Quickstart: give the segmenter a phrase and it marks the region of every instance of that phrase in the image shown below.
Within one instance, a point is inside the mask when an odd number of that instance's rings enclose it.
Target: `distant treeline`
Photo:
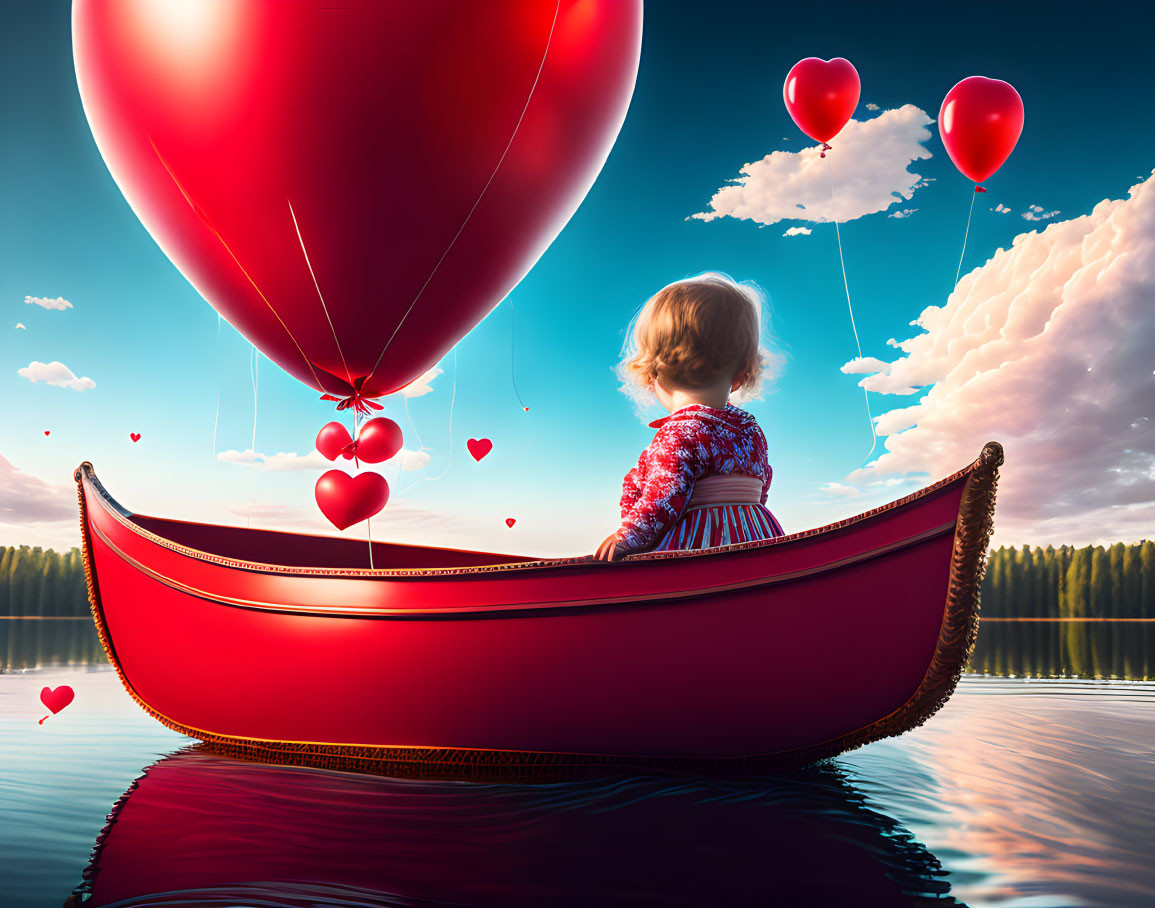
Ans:
[[[1155,540],[1132,545],[1073,547],[1002,547],[990,552],[986,574],[982,584],[982,615],[988,617],[1077,618],[1155,618]],[[0,615],[39,616],[84,616],[89,612],[81,551],[76,547],[64,554],[38,547],[0,547]]]
[[[38,547],[21,546],[17,547],[0,547],[0,615],[31,616],[87,616],[89,610],[82,554],[78,547],[64,554]]]
[[[981,606],[983,617],[1077,618],[1155,618],[1155,542],[1146,540],[1139,544],[1083,547],[1002,547],[989,553],[987,572],[982,583]]]

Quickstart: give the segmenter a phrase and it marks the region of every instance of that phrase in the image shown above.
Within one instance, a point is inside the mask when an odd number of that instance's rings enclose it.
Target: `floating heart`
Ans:
[[[321,476],[315,487],[315,496],[318,506],[327,519],[342,531],[354,524],[372,517],[383,509],[389,499],[389,486],[383,476],[373,472],[365,472],[353,477],[339,470],[330,470]]]
[[[141,437],[141,433],[130,433],[130,438],[134,443],[139,441]]]
[[[44,433],[45,436],[49,436],[50,435],[50,431],[49,430],[45,430]]]
[[[76,695],[70,686],[62,685],[54,689],[47,687],[43,687],[40,697],[41,701],[52,714],[58,713],[71,703]],[[46,716],[38,724],[42,724]]]
[[[938,118],[940,136],[951,160],[962,173],[976,183],[984,182],[999,169],[1012,152],[1021,134],[1024,123],[1024,108],[1022,99],[1013,86],[1001,80],[972,75],[953,86],[944,99]]]
[[[515,518],[506,518],[505,522],[508,527],[512,528],[516,522]]]
[[[852,116],[860,98],[860,78],[854,66],[844,58],[825,59],[810,57],[797,62],[789,72],[783,90],[784,100],[789,114],[804,133],[816,141],[827,143],[839,133]]]
[[[493,443],[489,438],[476,439],[470,438],[467,442],[467,448],[476,461],[483,459],[493,449]]]
[[[364,423],[352,448],[354,456],[367,463],[379,463],[390,459],[400,451],[403,441],[402,430],[396,422],[384,417],[376,417]]]
[[[348,459],[352,459],[352,453],[346,453],[346,448],[353,443],[351,437],[345,426],[338,422],[334,421],[326,424],[318,433],[315,444],[316,449],[327,459],[331,461],[342,455]]]

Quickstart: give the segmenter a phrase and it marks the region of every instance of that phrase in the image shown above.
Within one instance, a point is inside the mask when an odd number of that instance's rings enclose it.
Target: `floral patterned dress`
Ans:
[[[694,403],[650,424],[659,431],[624,480],[621,504],[622,525],[616,534],[620,546],[629,552],[703,548],[783,536],[784,530],[765,504],[772,477],[765,436],[752,415],[728,403],[722,410]],[[714,474],[742,474],[763,480],[760,502],[694,507],[691,501],[695,481]]]

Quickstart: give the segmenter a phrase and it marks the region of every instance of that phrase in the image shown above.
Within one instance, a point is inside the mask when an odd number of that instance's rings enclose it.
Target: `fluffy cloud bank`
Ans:
[[[21,470],[0,455],[0,523],[23,526],[34,523],[75,523],[78,513],[74,490],[63,490]]]
[[[33,304],[41,307],[47,310],[62,310],[74,308],[72,303],[62,297],[58,297],[54,299],[29,296],[26,295],[24,300],[26,304]]]
[[[33,361],[28,366],[17,370],[17,374],[34,382],[43,381],[52,386],[67,388],[77,391],[89,390],[95,387],[95,382],[89,377],[78,378],[68,367],[58,361],[46,364],[38,361]]]
[[[918,187],[925,185],[922,177],[907,170],[911,162],[932,157],[923,144],[931,139],[931,118],[915,105],[905,105],[866,121],[851,120],[834,141],[834,149],[826,153],[833,168],[834,197],[831,201],[831,180],[827,160],[820,158],[820,145],[797,152],[775,151],[759,161],[745,165],[738,176],[717,191],[710,201],[710,209],[691,216],[707,222],[723,216],[753,220],[766,226],[784,220],[845,222],[885,210],[897,201],[909,201]]]
[[[1155,536],[1155,277],[1155,188],[1149,180],[1132,188],[1128,199],[1101,201],[1090,214],[1017,236],[1009,250],[999,249],[987,263],[964,277],[943,307],[927,307],[913,323],[925,332],[895,344],[905,355],[877,369],[858,384],[883,394],[910,394],[930,388],[914,405],[888,411],[877,418],[877,434],[885,437],[885,453],[873,463],[848,475],[845,482],[863,484],[884,476],[920,474],[939,479],[973,459],[987,440],[1001,441],[1007,454],[999,489],[996,541],[1080,544]],[[842,371],[863,372],[865,361],[851,361]]]

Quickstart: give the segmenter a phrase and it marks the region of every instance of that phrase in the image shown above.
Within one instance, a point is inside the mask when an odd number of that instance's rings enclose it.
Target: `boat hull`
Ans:
[[[908,498],[820,530],[695,555],[649,555],[613,565],[574,559],[364,570],[341,566],[275,565],[190,547],[174,537],[208,534],[129,515],[108,497],[87,464],[77,470],[92,611],[106,651],[133,699],[164,724],[232,753],[397,774],[556,775],[603,767],[747,770],[759,766],[807,763],[920,724],[948,698],[973,643],[1001,449],[992,443],[972,466]],[[245,536],[250,548],[279,540]]]

